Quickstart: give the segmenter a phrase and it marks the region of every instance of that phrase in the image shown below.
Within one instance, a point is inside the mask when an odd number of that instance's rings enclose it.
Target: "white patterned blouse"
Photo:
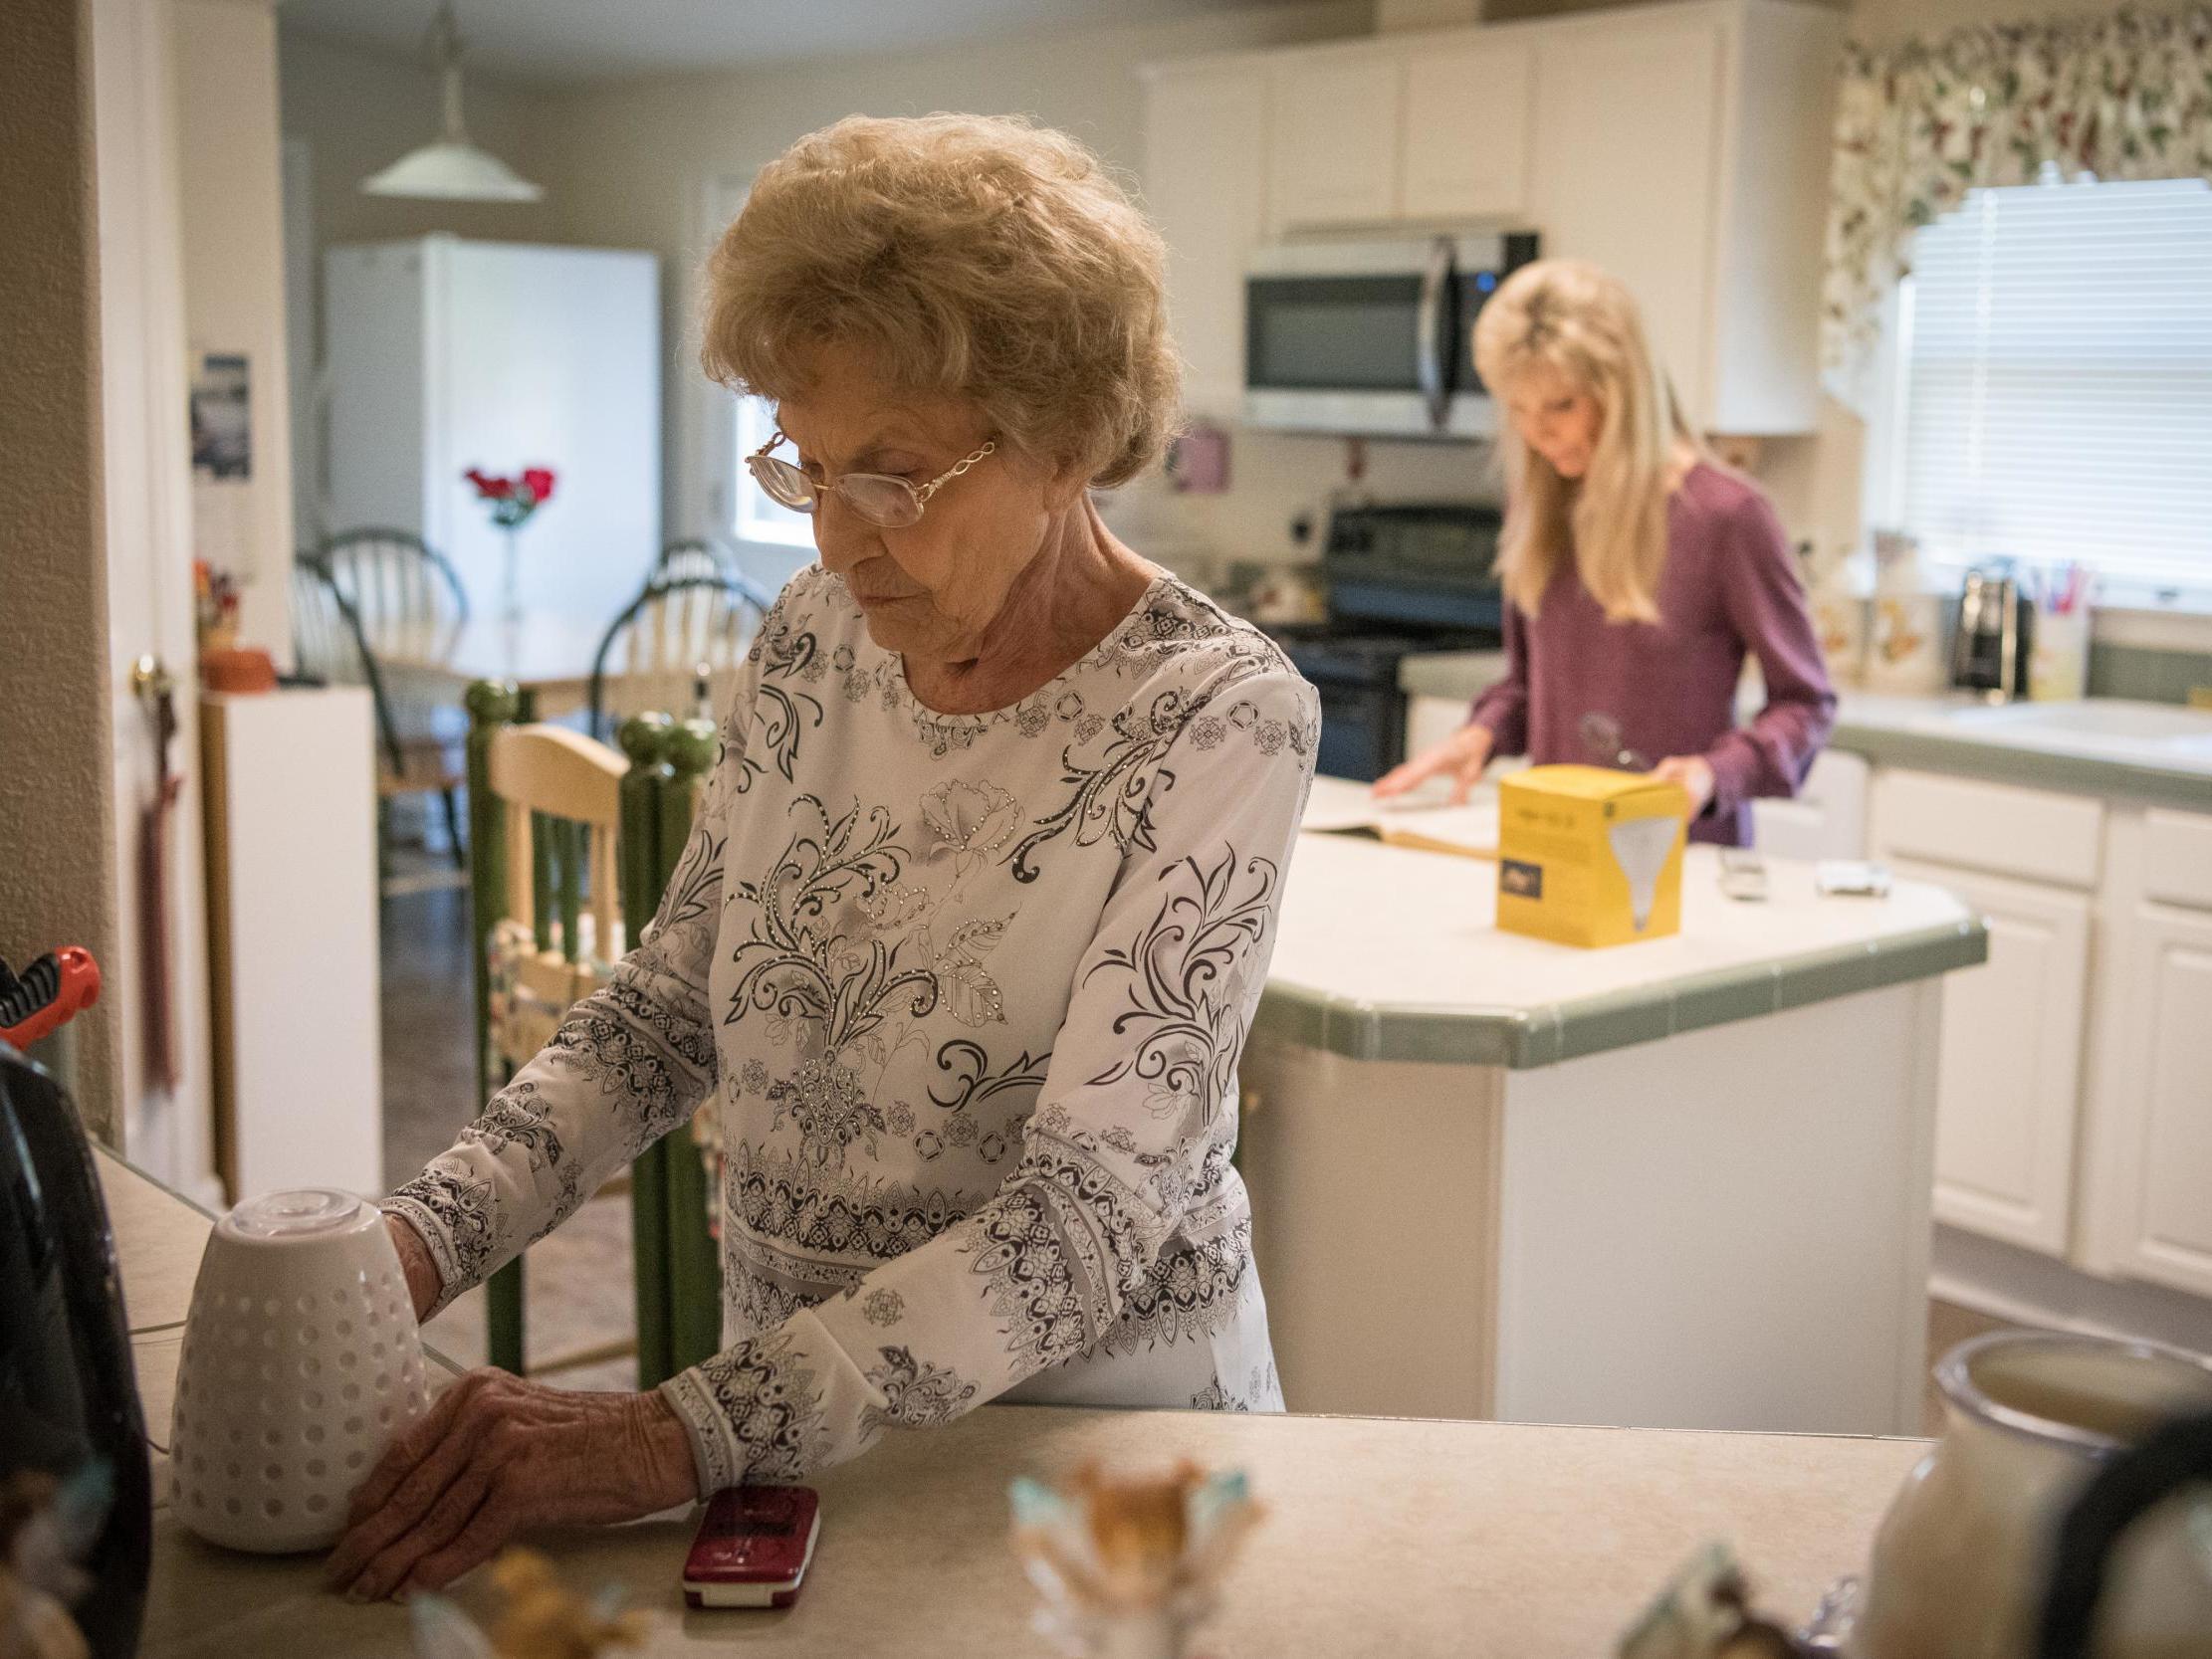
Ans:
[[[562,1221],[599,1183],[718,1093],[724,1141],[724,1351],[663,1385],[689,1428],[703,1491],[754,1479],[793,1479],[861,1452],[888,1426],[934,1425],[995,1397],[1242,1409],[1280,1409],[1235,1146],[1237,1058],[1265,976],[1285,871],[1315,759],[1316,696],[1266,637],[1165,574],[1099,646],[1018,706],[980,717],[940,717],[913,699],[899,658],[874,646],[840,580],[815,566],[785,588],[749,656],[688,849],[640,945],[449,1149],[387,1202],[427,1240],[449,1300]]]

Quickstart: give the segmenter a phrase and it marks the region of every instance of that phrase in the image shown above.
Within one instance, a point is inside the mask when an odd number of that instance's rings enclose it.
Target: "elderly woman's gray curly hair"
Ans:
[[[804,394],[820,345],[853,349],[902,391],[959,398],[979,407],[1003,442],[1102,488],[1130,481],[1158,460],[1174,427],[1181,371],[1167,330],[1162,238],[1094,154],[1069,136],[1016,119],[957,114],[910,118],[850,117],[802,138],[759,174],[747,204],[709,260],[701,362],[715,380],[774,401]]]

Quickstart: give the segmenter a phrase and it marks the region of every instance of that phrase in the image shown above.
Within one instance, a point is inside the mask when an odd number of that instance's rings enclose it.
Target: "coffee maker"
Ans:
[[[1988,703],[2001,704],[2027,695],[2035,611],[2031,600],[2013,574],[2003,572],[1987,573],[1976,567],[1967,573],[1958,606],[1952,643],[1950,682],[1955,689],[1979,692]]]

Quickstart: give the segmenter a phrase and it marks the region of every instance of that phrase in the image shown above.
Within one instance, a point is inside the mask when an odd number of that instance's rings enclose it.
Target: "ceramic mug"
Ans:
[[[424,1411],[428,1398],[419,1336],[401,1266],[377,1207],[343,1191],[308,1189],[275,1193],[240,1206],[216,1224],[203,1255],[187,1320],[177,1375],[171,1450],[175,1515],[211,1543],[260,1554],[325,1549],[337,1539],[350,1497],[390,1440]]]
[[[1855,1659],[2017,1659],[2034,1651],[2034,1625],[2045,1596],[2059,1523],[2098,1469],[2169,1418],[2212,1412],[2212,1363],[2178,1349],[2060,1333],[2003,1332],[1962,1344],[1935,1367],[1947,1419],[1943,1437],[1910,1474],[1879,1530],[1865,1599],[1844,1649]],[[2212,1627],[2212,1497],[2171,1501],[2128,1530],[2111,1561],[2111,1581],[2101,1614],[2099,1654],[2114,1659],[2167,1659],[2204,1654]]]

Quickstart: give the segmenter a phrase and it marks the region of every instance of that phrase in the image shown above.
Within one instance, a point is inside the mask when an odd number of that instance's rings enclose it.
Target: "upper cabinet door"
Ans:
[[[1276,230],[1386,223],[1397,217],[1405,69],[1403,58],[1389,52],[1295,56],[1274,68],[1269,140],[1271,221]]]
[[[1468,44],[1414,56],[1406,71],[1402,212],[1409,219],[1510,218],[1525,213],[1528,203],[1529,136],[1535,48],[1526,40],[1502,44]]]
[[[1700,427],[1710,412],[1710,344],[1706,322],[1714,279],[1715,185],[1723,47],[1722,24],[1708,16],[1638,20],[1632,14],[1615,27],[1578,29],[1539,41],[1531,203],[1543,255],[1587,259],[1617,274],[1635,294],[1661,359]]]
[[[1161,73],[1150,87],[1147,108],[1146,205],[1168,245],[1168,283],[1171,326],[1186,363],[1185,402],[1191,412],[1232,419],[1241,407],[1244,345],[1243,271],[1247,255],[1263,234],[1266,197],[1265,74],[1258,66]]]

